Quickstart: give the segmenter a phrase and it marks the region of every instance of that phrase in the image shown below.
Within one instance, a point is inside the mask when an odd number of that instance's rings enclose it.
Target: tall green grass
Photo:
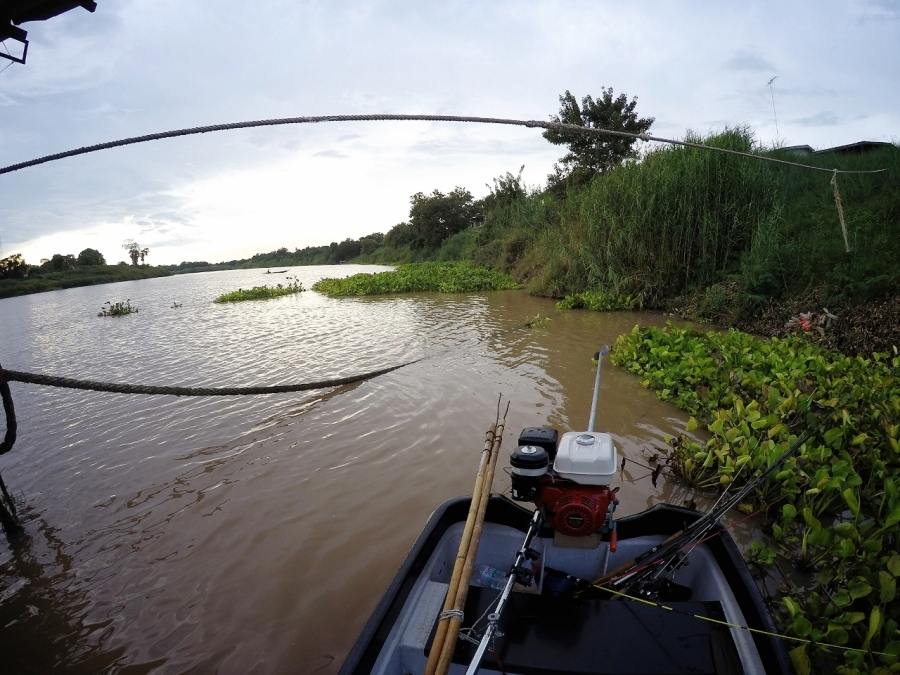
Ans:
[[[886,174],[861,176],[841,175],[839,180],[853,251],[846,254],[827,173],[788,167],[692,148],[664,148],[649,152],[642,160],[626,163],[561,196],[537,192],[487,214],[484,226],[478,234],[473,260],[516,273],[536,293],[560,297],[589,290],[636,299],[645,306],[660,306],[663,301],[728,278],[738,279],[751,295],[776,296],[814,284],[827,284],[833,293],[854,297],[881,292],[898,282],[896,261],[900,252],[900,152],[895,147],[858,156],[813,155],[800,161],[838,168],[889,168]],[[694,141],[747,152],[769,152],[757,146],[749,129],[739,128]]]

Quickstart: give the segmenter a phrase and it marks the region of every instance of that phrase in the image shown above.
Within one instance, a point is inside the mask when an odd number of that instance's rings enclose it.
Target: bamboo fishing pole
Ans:
[[[480,498],[476,519],[461,575],[457,588],[444,641],[437,666],[436,675],[447,675],[463,619],[462,615],[469,588],[469,583],[476,558],[487,507],[490,497],[495,470],[499,455],[509,404],[502,419],[496,427],[490,455]],[[436,650],[433,645],[432,654]]]
[[[480,503],[484,492],[483,487],[486,473],[493,448],[499,419],[499,400],[497,417],[485,435],[485,443],[476,477],[469,509],[453,569],[449,586],[437,627],[425,671],[426,675],[434,675],[437,667],[439,658],[447,633],[450,615],[448,613],[453,607],[468,552],[472,539],[472,535],[479,510]]]

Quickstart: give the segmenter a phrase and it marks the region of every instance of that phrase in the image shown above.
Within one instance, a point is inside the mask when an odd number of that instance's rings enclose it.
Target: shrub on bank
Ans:
[[[333,297],[374,295],[428,291],[452,293],[513,289],[519,287],[512,278],[505,274],[464,263],[412,263],[398,266],[394,271],[374,273],[362,273],[344,278],[325,278],[315,283],[312,289]]]
[[[670,327],[638,328],[618,339],[612,360],[643,378],[643,384],[692,414],[688,429],[696,428],[700,419],[712,435],[706,444],[683,438],[673,441],[672,466],[687,482],[700,488],[742,483],[779,456],[800,432],[810,433],[810,440],[755,496],[768,509],[772,534],[780,552],[809,574],[807,585],[783,596],[782,616],[788,633],[809,639],[889,653],[896,656],[871,656],[859,651],[843,653],[845,673],[870,672],[896,664],[900,649],[896,585],[900,570],[900,385],[896,376],[900,356],[877,354],[870,359],[841,355],[795,338],[764,340],[738,331],[701,333]],[[809,658],[824,671],[833,668],[838,653],[802,645],[791,651],[797,670],[810,673]]]

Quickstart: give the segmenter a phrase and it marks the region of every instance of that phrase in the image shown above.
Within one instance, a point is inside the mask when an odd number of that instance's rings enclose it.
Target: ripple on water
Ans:
[[[505,441],[508,450],[521,427],[549,422],[565,428],[586,422],[593,375],[588,360],[601,342],[610,342],[639,319],[635,314],[556,313],[550,301],[511,292],[331,300],[312,292],[271,301],[216,305],[211,300],[221,292],[270,281],[258,269],[190,275],[60,291],[0,301],[2,358],[6,367],[111,381],[212,386],[287,383],[356,373],[416,358],[420,362],[369,382],[320,391],[253,397],[183,399],[77,392],[13,384],[20,421],[20,441],[0,467],[24,507],[28,538],[19,551],[0,550],[0,620],[29,667],[87,672],[130,665],[138,672],[155,669],[278,672],[303,666],[333,673],[428,515],[442,500],[470,491],[485,429],[493,421],[500,392],[512,402]],[[629,374],[606,368],[599,420],[629,456],[684,428],[684,416],[643,389]],[[627,474],[621,512],[637,512],[660,498],[685,497],[666,484],[657,492],[636,473]],[[120,319],[97,319],[96,310],[105,301],[129,298],[141,313]],[[359,272],[356,266],[295,269],[306,288],[324,274]],[[552,315],[546,329],[525,329],[523,323],[538,313]],[[496,489],[509,489],[506,475],[498,475]]]

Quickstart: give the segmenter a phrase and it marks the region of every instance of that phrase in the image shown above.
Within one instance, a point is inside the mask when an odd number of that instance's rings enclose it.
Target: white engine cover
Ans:
[[[553,468],[558,475],[585,485],[607,485],[617,472],[618,463],[617,452],[610,434],[594,432],[566,432],[560,440]]]

